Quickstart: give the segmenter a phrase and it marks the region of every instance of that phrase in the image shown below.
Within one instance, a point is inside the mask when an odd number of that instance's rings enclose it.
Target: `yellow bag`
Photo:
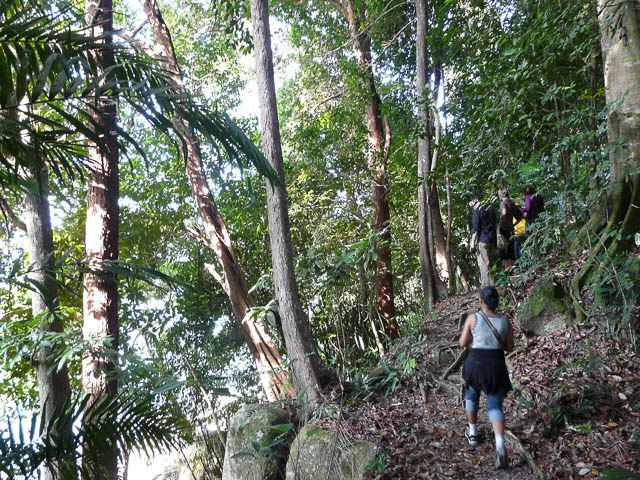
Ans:
[[[516,223],[514,227],[516,237],[525,234],[526,222],[524,218],[523,218],[518,222]]]

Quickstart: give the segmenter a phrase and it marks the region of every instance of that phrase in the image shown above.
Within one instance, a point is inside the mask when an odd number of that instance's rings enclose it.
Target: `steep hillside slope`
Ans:
[[[516,350],[507,357],[514,388],[505,401],[511,467],[505,471],[495,472],[493,436],[487,417],[485,401],[481,401],[479,423],[482,442],[476,447],[469,446],[464,437],[465,420],[459,368],[445,380],[441,377],[461,351],[457,344],[460,314],[478,307],[477,292],[451,298],[438,304],[433,317],[425,319],[418,332],[396,345],[384,364],[369,375],[355,390],[356,400],[340,405],[341,421],[323,420],[317,422],[319,426],[339,430],[346,436],[376,441],[380,448],[378,459],[367,475],[371,479],[450,478],[598,478],[607,469],[621,468],[633,472],[640,472],[640,359],[626,342],[617,340],[593,323],[569,326],[547,336],[529,337],[520,332],[516,321]],[[516,289],[502,286],[500,290],[506,304],[504,309],[512,320],[515,316],[515,309],[527,293],[525,288]],[[558,271],[559,277],[570,277],[573,269],[570,264],[567,272]]]

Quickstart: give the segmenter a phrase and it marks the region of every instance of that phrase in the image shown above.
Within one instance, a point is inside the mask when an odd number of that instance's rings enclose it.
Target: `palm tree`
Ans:
[[[90,478],[95,480],[112,479],[111,472],[107,471],[102,461],[103,454],[116,444],[120,453],[135,450],[167,452],[180,446],[187,430],[185,420],[166,408],[158,408],[153,395],[141,396],[137,392],[126,395],[102,395],[94,399],[89,395],[77,398],[73,402],[69,400],[50,414],[35,414],[28,429],[15,418],[0,429],[0,478],[23,479],[40,478],[38,473],[52,464],[56,465],[59,479],[77,479],[78,471],[83,478]],[[54,424],[63,425],[70,428],[55,428]],[[51,419],[46,420],[45,415]]]
[[[173,113],[188,119],[195,133],[212,142],[239,163],[245,157],[263,174],[275,179],[275,173],[261,153],[226,114],[199,105],[189,96],[176,91],[162,67],[143,52],[135,49],[127,42],[103,42],[105,36],[113,36],[113,31],[97,36],[84,35],[80,13],[70,4],[39,4],[22,0],[0,0],[0,188],[24,186],[25,182],[21,175],[30,158],[43,158],[53,176],[66,178],[84,174],[88,170],[86,144],[87,140],[105,149],[97,132],[95,114],[101,98],[117,96],[119,102],[132,108],[152,125],[168,135],[175,144],[181,133],[172,123]],[[116,123],[116,141],[120,150],[125,153],[132,147],[144,156],[143,149]],[[101,76],[96,53],[102,52],[113,57],[113,64]]]

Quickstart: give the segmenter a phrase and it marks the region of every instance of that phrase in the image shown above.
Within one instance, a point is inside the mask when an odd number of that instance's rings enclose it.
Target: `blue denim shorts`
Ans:
[[[499,393],[487,395],[487,407],[490,421],[504,421],[505,420],[502,408],[505,395],[505,392],[497,392]],[[465,397],[466,399],[466,411],[477,411],[480,393],[475,391],[471,386],[467,386]]]

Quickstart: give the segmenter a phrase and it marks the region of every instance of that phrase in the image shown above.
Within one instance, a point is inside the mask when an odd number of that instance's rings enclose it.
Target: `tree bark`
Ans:
[[[174,121],[181,134],[185,155],[186,172],[202,223],[205,229],[208,245],[215,253],[225,274],[217,277],[231,302],[234,316],[240,326],[260,376],[262,387],[270,401],[293,397],[289,375],[277,347],[265,329],[247,314],[257,305],[249,291],[250,289],[244,272],[234,252],[229,233],[218,209],[204,173],[199,145],[187,119],[177,116]],[[169,29],[164,21],[157,0],[144,0],[143,5],[152,28],[155,41],[155,49],[169,75],[178,95],[185,95],[186,91],[182,79]]]
[[[434,247],[432,251],[432,256],[434,257],[435,273],[435,281],[437,296],[439,298],[446,298],[448,295],[448,287],[450,280],[448,276],[448,261],[445,237],[445,232],[444,223],[442,219],[439,195],[437,183],[434,178],[431,184],[431,190],[429,202],[431,221],[431,235]]]
[[[448,277],[450,287],[455,287],[454,270],[452,261],[451,248],[452,222],[451,193],[449,172],[449,168],[447,165],[445,175],[446,198],[447,204],[447,218],[446,241],[446,257]]]
[[[300,394],[305,388],[309,388],[303,398],[303,412],[308,415],[320,399],[321,375],[321,363],[311,331],[310,326],[301,304],[295,278],[288,211],[288,205],[275,90],[269,20],[268,5],[267,0],[251,0],[251,10],[259,102],[260,120],[263,148],[266,157],[278,176],[279,184],[267,180],[267,202],[274,282],[288,355],[292,366],[295,391]]]
[[[380,232],[380,242],[376,248],[377,254],[375,286],[376,294],[376,309],[382,321],[385,334],[394,339],[399,337],[398,325],[395,318],[395,306],[392,269],[391,246],[390,215],[388,198],[389,192],[389,182],[386,171],[390,134],[390,129],[385,133],[381,110],[381,100],[376,90],[372,59],[370,38],[362,28],[365,19],[364,4],[356,4],[355,0],[343,0],[340,6],[342,12],[347,19],[351,43],[362,78],[366,100],[366,120],[369,140],[368,163],[374,174],[372,185],[373,213],[373,227],[376,232]]]
[[[39,177],[39,192],[28,192],[25,196],[25,220],[24,225],[26,230],[27,250],[31,262],[29,278],[42,286],[47,294],[50,306],[54,308],[58,307],[58,290],[52,271],[55,264],[53,235],[50,214],[47,170],[44,163],[36,162],[32,174],[33,179]],[[37,374],[40,408],[45,414],[42,420],[48,426],[51,421],[62,410],[70,396],[70,385],[68,371],[66,364],[56,369],[56,354],[60,354],[60,344],[49,345],[46,341],[36,351],[34,366]],[[62,321],[55,311],[51,311],[42,291],[31,292],[32,314],[34,318],[40,317],[39,327],[43,334],[52,333],[60,333],[64,330]],[[55,463],[47,466],[43,478],[47,480],[60,480],[64,477],[61,467]],[[59,435],[71,432],[71,425],[62,425],[58,422],[53,425],[53,431],[47,433]]]
[[[104,348],[101,339],[108,339],[112,351],[117,351],[119,340],[118,293],[115,275],[105,268],[105,262],[118,260],[119,222],[119,178],[118,165],[119,153],[115,137],[116,113],[116,100],[112,97],[102,97],[98,101],[94,115],[95,129],[102,139],[102,149],[92,142],[88,146],[88,161],[89,165],[86,230],[85,241],[87,267],[96,273],[85,273],[84,278],[83,313],[84,317],[83,337],[95,346],[83,356],[82,380],[84,392],[95,399],[102,394],[116,395],[117,391],[117,380],[114,375],[116,366],[114,356],[97,352]],[[89,0],[86,4],[86,22],[89,27],[88,34],[96,37],[113,30],[113,0]],[[116,479],[118,472],[118,448],[114,445],[105,452],[100,461],[102,466],[109,476]],[[114,61],[109,54],[96,54],[99,76]],[[108,35],[103,41],[108,44],[112,40]]]
[[[416,0],[417,29],[416,52],[417,73],[416,80],[416,86],[419,102],[419,117],[422,127],[427,130],[418,139],[418,222],[419,244],[419,256],[424,297],[427,306],[430,310],[438,296],[437,287],[437,276],[432,254],[434,250],[430,247],[432,236],[433,219],[432,219],[433,211],[431,207],[433,190],[429,184],[429,174],[431,170],[430,154],[431,150],[429,128],[429,107],[424,100],[424,94],[428,84],[428,51],[426,39],[428,32],[428,14],[426,0]]]
[[[445,240],[445,231],[442,216],[437,182],[434,177],[431,184],[431,199],[430,203],[433,233],[433,241],[434,245],[433,254],[435,259],[436,271],[436,288],[439,298],[445,298],[449,295],[447,288],[450,284],[451,279],[448,267],[450,263]],[[439,92],[442,76],[442,65],[439,61],[435,66],[434,71],[434,104],[430,107],[424,106],[427,111],[431,111],[435,126],[435,142],[431,146],[433,151],[431,156],[430,171],[435,172],[439,158],[439,147],[442,131],[439,115],[435,105],[438,101],[439,96]],[[428,65],[428,51],[425,38],[425,65]],[[431,133],[429,127],[425,130],[430,138]]]
[[[580,291],[583,285],[590,280],[598,265],[597,257],[605,253],[605,261],[634,246],[634,233],[640,232],[640,174],[637,173],[640,167],[640,119],[637,114],[640,110],[640,4],[636,1],[598,0],[599,21],[601,33],[601,43],[604,68],[606,101],[610,108],[607,126],[608,142],[612,146],[609,155],[611,178],[611,192],[608,202],[609,217],[598,242],[592,250],[584,266],[571,282],[571,292],[578,320],[582,319],[585,313],[579,303]],[[617,145],[622,139],[624,145]]]

